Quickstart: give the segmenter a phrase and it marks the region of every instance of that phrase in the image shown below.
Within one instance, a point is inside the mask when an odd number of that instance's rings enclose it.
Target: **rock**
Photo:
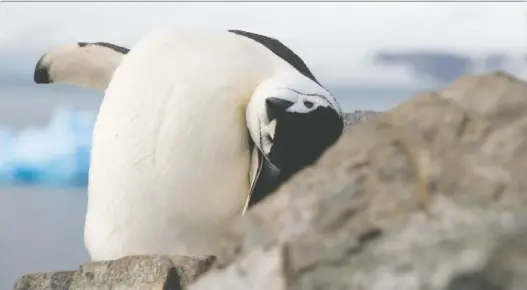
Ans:
[[[287,289],[287,281],[285,278],[286,265],[285,256],[286,248],[276,245],[272,246],[274,247],[257,249],[241,259],[233,266],[224,271],[212,272],[204,279],[199,279],[191,286],[193,290],[233,289],[276,290],[280,290]]]
[[[124,289],[131,290],[135,289],[156,290],[175,290],[184,288],[200,274],[207,270],[212,260],[202,261],[196,258],[178,257],[173,258],[161,256],[137,256],[127,257],[113,261],[91,262],[81,265],[79,271],[71,271],[29,274],[24,276],[15,283],[14,290],[61,290],[78,289],[87,290],[91,289],[96,290]]]
[[[513,254],[498,250],[508,236],[520,234],[527,223],[525,167],[526,149],[527,84],[502,73],[493,73],[476,77],[464,77],[445,90],[419,95],[347,132],[315,165],[299,173],[275,193],[238,220],[227,235],[232,244],[219,254],[219,264],[188,289],[259,289],[257,285],[248,284],[247,277],[263,277],[281,282],[281,289],[358,289],[378,290],[407,289],[453,290],[470,289],[515,290],[523,284],[527,271],[518,258],[526,255],[525,247],[518,247]],[[257,254],[266,249],[281,249],[270,252],[280,258],[266,259]]]
[[[377,116],[380,112],[377,112],[369,110],[357,110],[350,113],[345,113],[344,116],[345,130],[349,129],[353,127],[356,125],[360,124]]]
[[[523,290],[527,284],[527,276],[524,274],[527,273],[527,227],[508,237],[504,238],[490,256],[486,265],[481,269],[473,272],[465,273],[461,273],[449,282],[447,290],[501,290],[505,289],[514,290]]]
[[[55,289],[57,290],[70,289],[71,282],[73,278],[74,271],[59,271],[57,272],[41,273],[37,273],[25,275],[18,280],[14,285],[13,289],[19,290],[26,290]]]

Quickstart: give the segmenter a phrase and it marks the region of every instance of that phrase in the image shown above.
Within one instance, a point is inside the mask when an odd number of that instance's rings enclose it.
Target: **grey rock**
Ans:
[[[465,77],[454,83],[449,89],[417,96],[347,132],[315,165],[299,173],[273,195],[236,222],[227,236],[232,245],[219,254],[219,263],[202,278],[201,284],[214,275],[229,281],[255,276],[266,268],[264,259],[250,263],[245,261],[264,248],[280,248],[282,269],[274,272],[274,279],[282,279],[285,289],[302,289],[437,290],[486,289],[515,290],[525,283],[527,267],[518,267],[521,256],[527,253],[522,246],[512,256],[498,250],[510,235],[521,234],[527,221],[524,169],[526,162],[525,124],[527,93],[527,84],[502,73],[493,73],[476,77]],[[233,287],[215,279],[211,289],[259,289],[248,287]],[[498,279],[501,273],[507,273],[507,278]],[[244,268],[243,274],[234,270]]]
[[[25,275],[18,280],[14,285],[13,289],[19,290],[23,290],[58,289],[56,290],[70,289],[71,282],[73,278],[74,271],[57,271],[59,272],[41,273],[36,273]]]
[[[527,282],[527,255],[527,228],[519,230],[516,234],[503,238],[495,250],[491,254],[486,265],[481,269],[467,273],[461,273],[450,281],[447,290],[522,290],[526,288]]]
[[[195,258],[183,257],[148,256],[134,256],[112,261],[91,262],[81,265],[79,271],[73,271],[46,273],[38,273],[25,275],[16,282],[13,289],[20,290],[73,290],[77,289],[88,290],[114,290],[121,289],[131,290],[135,289],[156,290],[175,290],[184,288],[206,270],[211,263],[211,260],[200,260]]]
[[[344,118],[345,128],[346,130],[351,128],[355,126],[373,118],[380,114],[380,112],[373,111],[369,110],[357,110],[352,112],[344,114]]]
[[[287,249],[277,245],[272,246],[274,247],[256,249],[246,256],[242,257],[233,265],[224,271],[213,271],[189,286],[194,290],[232,289],[277,290],[287,289],[286,270],[286,253]]]

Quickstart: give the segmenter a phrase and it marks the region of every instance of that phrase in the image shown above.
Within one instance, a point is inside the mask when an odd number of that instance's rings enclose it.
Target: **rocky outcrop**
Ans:
[[[233,247],[224,253],[222,269],[213,270],[197,282],[198,290],[213,282],[215,289],[237,289],[227,285],[221,286],[221,280],[232,280],[231,269],[246,269],[234,271],[238,280],[248,281],[265,266],[250,264],[251,258],[264,249],[277,256],[273,261],[278,271],[269,271],[266,280],[281,279],[284,289],[367,289],[374,290],[397,289],[456,289],[469,273],[483,271],[488,263],[493,263],[494,249],[507,240],[510,235],[521,234],[526,220],[525,192],[526,182],[523,175],[527,154],[526,132],[527,84],[502,73],[496,73],[475,77],[463,77],[443,91],[416,96],[384,114],[350,130],[314,166],[303,171],[286,184],[273,196],[254,209],[232,229]],[[491,280],[501,275],[489,270],[491,274],[484,276],[497,289],[512,289],[515,279],[522,279],[523,275],[512,275],[502,283]],[[510,256],[500,258],[501,268],[521,272]]]
[[[208,269],[214,259],[200,260],[195,258],[181,257],[147,256],[125,257],[114,261],[92,262],[81,265],[78,271],[66,271],[47,273],[40,273],[25,275],[15,283],[14,289],[41,290],[67,290],[71,289],[96,290],[111,290],[116,289],[139,290],[143,289],[162,290],[176,290],[186,286],[202,273]]]
[[[276,192],[233,223],[221,242],[226,245],[211,268],[191,283],[195,275],[188,278],[184,269],[176,267],[164,258],[128,258],[112,262],[96,263],[96,271],[87,271],[84,266],[77,272],[26,275],[14,287],[19,289],[179,289],[181,279],[189,290],[283,289],[420,290],[524,290],[527,280],[527,216],[526,197],[527,181],[523,176],[527,162],[527,84],[503,73],[498,73],[462,77],[446,89],[413,97],[388,112],[380,114],[364,114],[365,118],[347,119],[352,125],[356,121],[363,124],[349,127],[338,142],[324,154],[316,164],[300,172]],[[70,277],[65,288],[41,288],[53,275]],[[88,283],[85,276],[94,277],[98,284]],[[128,259],[136,260],[134,266],[128,266]]]
[[[371,119],[379,114],[379,112],[377,112],[369,110],[357,110],[350,113],[346,113],[344,116],[345,130],[347,130],[370,119]]]

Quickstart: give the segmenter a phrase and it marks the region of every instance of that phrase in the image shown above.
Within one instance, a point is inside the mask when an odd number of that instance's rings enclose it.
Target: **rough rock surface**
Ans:
[[[357,110],[352,112],[344,114],[344,116],[345,130],[349,129],[355,126],[375,117],[380,113],[378,112],[377,112],[369,110]]]
[[[527,117],[527,84],[502,73],[493,73],[480,76],[463,77],[446,89],[413,97],[393,109],[349,130],[314,166],[303,171],[236,223],[227,237],[232,240],[232,246],[219,256],[218,268],[207,272],[191,289],[237,289],[232,281],[245,281],[245,285],[251,285],[252,277],[267,275],[264,280],[280,280],[281,289],[459,290],[464,289],[515,290],[525,284],[527,267],[522,259],[526,254],[527,240],[522,229],[526,224],[526,180],[523,176],[527,156],[526,129]],[[258,257],[263,249],[276,256],[267,260]],[[260,289],[254,286],[244,289]]]
[[[179,289],[179,279],[191,290],[282,289],[421,290],[520,290],[527,286],[527,221],[526,198],[527,180],[522,176],[527,163],[527,83],[498,72],[479,76],[465,76],[441,91],[416,96],[385,113],[380,114],[359,112],[347,117],[348,128],[338,142],[322,156],[317,164],[299,173],[277,191],[234,223],[221,242],[226,245],[213,267],[188,286],[196,275],[184,279],[186,271],[177,267],[167,257],[143,258],[137,257],[110,262],[95,263],[96,270],[86,270],[84,265],[79,271],[27,275],[17,282],[15,289]],[[55,284],[63,284],[66,288],[47,288],[55,276]]]
[[[150,289],[155,290],[177,290],[187,286],[191,282],[200,274],[206,271],[212,262],[211,258],[203,261],[195,258],[181,257],[173,258],[161,256],[137,256],[128,257],[113,261],[91,262],[81,265],[79,271],[66,271],[47,273],[38,273],[26,275],[19,279],[14,285],[14,289],[27,290],[71,290],[75,289],[92,290],[115,290],[119,289],[134,290]]]

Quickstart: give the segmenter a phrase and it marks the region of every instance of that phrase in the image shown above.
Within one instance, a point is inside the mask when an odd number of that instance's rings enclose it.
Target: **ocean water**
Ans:
[[[83,245],[83,227],[86,208],[86,189],[82,188],[33,187],[0,187],[0,289],[9,289],[17,277],[30,272],[64,270],[74,269],[88,258]],[[7,127],[17,130],[30,127],[44,127],[55,110],[61,107],[67,107],[96,113],[100,104],[102,94],[68,86],[52,85],[48,86],[27,85],[15,87],[0,86],[0,127]],[[328,86],[341,103],[344,111],[361,110],[368,109],[380,111],[386,110],[403,100],[423,90],[419,88],[397,87],[366,87]]]

